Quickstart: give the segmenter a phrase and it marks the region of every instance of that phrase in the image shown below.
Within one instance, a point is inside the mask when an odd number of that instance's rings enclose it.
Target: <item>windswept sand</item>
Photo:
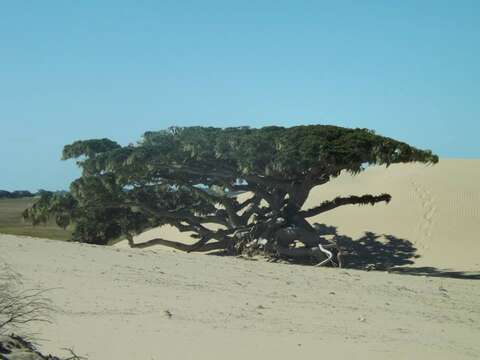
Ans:
[[[480,229],[479,206],[480,160],[443,160],[438,166],[398,165],[388,169],[372,168],[355,178],[344,176],[312,194],[309,206],[338,195],[389,192],[394,196],[391,204],[360,208],[356,207],[338,209],[313,221],[336,227],[337,234],[344,236],[344,244],[354,245],[359,238],[375,252],[376,258],[391,263],[389,267],[406,266],[438,277],[402,275],[384,272],[307,267],[205,255],[181,253],[159,247],[146,250],[96,246],[0,235],[0,259],[7,262],[24,277],[24,287],[52,288],[49,294],[57,308],[53,324],[38,324],[28,330],[37,332],[42,352],[67,355],[61,348],[70,347],[90,360],[215,359],[474,359],[480,358],[480,281],[474,280],[480,269],[480,247],[478,235]],[[179,241],[171,229],[160,229],[139,237],[137,242],[155,235]],[[389,256],[389,242],[403,249],[395,257]],[[466,279],[451,279],[448,272]]]

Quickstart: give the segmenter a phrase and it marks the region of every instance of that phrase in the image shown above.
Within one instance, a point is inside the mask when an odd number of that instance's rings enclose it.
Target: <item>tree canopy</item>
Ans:
[[[24,212],[25,218],[37,224],[53,216],[62,227],[75,223],[74,240],[105,245],[112,238],[125,236],[134,247],[132,236],[147,229],[166,224],[173,225],[181,231],[192,231],[198,240],[193,246],[185,246],[163,239],[152,239],[151,243],[161,243],[190,251],[218,248],[232,254],[260,251],[271,256],[283,256],[295,259],[322,254],[332,261],[331,245],[319,237],[306,218],[349,204],[374,204],[381,201],[389,202],[391,197],[387,194],[341,197],[326,200],[313,209],[301,210],[312,188],[326,183],[346,171],[356,174],[362,171],[369,165],[386,165],[409,162],[437,163],[439,158],[430,151],[417,149],[405,143],[381,136],[368,129],[351,129],[324,125],[250,128],[176,127],[154,132],[147,132],[137,144],[122,146],[108,139],[83,140],[64,147],[63,160],[75,159],[83,174],[71,184],[69,194],[43,194],[39,202]],[[237,194],[247,192],[251,195],[241,202]],[[217,224],[215,230],[205,224]]]

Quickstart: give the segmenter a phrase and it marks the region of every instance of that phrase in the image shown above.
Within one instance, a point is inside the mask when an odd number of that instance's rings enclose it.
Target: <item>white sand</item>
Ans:
[[[58,308],[52,324],[39,324],[33,327],[41,340],[41,351],[67,355],[60,348],[73,347],[78,354],[88,356],[90,360],[215,359],[478,359],[480,355],[480,282],[476,280],[400,275],[382,272],[305,267],[195,254],[187,254],[155,247],[154,251],[113,247],[103,247],[0,235],[0,256],[24,276],[26,287],[54,288],[49,295]],[[389,192],[395,197],[389,206],[339,208],[316,221],[337,226],[339,233],[357,239],[367,231],[410,240],[422,255],[410,267],[431,267],[456,271],[479,271],[480,258],[478,233],[480,229],[478,202],[480,194],[475,185],[480,183],[480,160],[449,160],[428,168],[416,165],[393,166],[387,170],[372,168],[354,180],[346,176],[313,193],[310,205],[337,195]],[[172,233],[157,230],[151,232],[166,237]]]
[[[431,166],[417,164],[393,165],[387,169],[383,167],[373,167],[355,177],[343,176],[321,188],[315,189],[305,207],[314,206],[317,202],[344,194],[360,195],[366,193],[388,193],[392,195],[392,201],[389,205],[382,204],[360,208],[356,206],[342,207],[310,220],[337,226],[340,233],[358,239],[367,231],[382,235],[391,235],[397,238],[409,240],[413,243],[421,257],[415,260],[415,266],[430,266],[446,269],[480,271],[480,160],[441,160],[439,164]]]

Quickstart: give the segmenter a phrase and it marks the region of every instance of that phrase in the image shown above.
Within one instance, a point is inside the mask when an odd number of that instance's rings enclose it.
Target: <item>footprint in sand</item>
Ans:
[[[419,219],[418,228],[418,235],[417,239],[418,245],[424,249],[428,248],[426,244],[428,239],[431,237],[433,225],[433,221],[436,211],[435,201],[433,196],[429,190],[420,184],[412,180],[411,184],[414,190],[414,194],[416,198],[420,199],[421,205],[423,209],[423,213],[421,218]]]

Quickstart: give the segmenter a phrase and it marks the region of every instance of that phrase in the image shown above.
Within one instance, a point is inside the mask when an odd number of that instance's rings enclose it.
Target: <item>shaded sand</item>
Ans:
[[[378,266],[383,265],[387,267],[402,267],[414,274],[421,274],[462,276],[463,271],[479,276],[480,265],[480,160],[443,160],[433,167],[420,164],[401,164],[384,167],[370,167],[364,172],[356,176],[344,174],[325,185],[313,189],[304,208],[314,207],[323,201],[332,199],[338,196],[390,193],[393,200],[388,204],[381,203],[374,206],[345,206],[309,219],[311,223],[323,224],[327,234],[335,233],[340,237],[339,242],[346,249],[357,253],[349,257],[349,266],[361,269],[373,264]],[[188,233],[181,233],[171,226],[166,226],[146,232],[136,237],[135,242],[140,243],[158,237],[166,239],[193,243]],[[127,247],[126,242],[121,242],[116,246]],[[164,250],[163,246],[155,246],[154,249]],[[358,245],[360,241],[368,247]]]
[[[66,355],[62,348],[71,347],[79,354],[92,360],[171,359],[303,359],[318,358],[351,359],[478,359],[480,352],[480,281],[401,275],[382,272],[306,267],[224,257],[157,251],[133,250],[0,235],[0,253],[24,278],[24,287],[53,288],[49,294],[57,309],[53,324],[37,324],[28,331],[38,333],[41,352]]]

